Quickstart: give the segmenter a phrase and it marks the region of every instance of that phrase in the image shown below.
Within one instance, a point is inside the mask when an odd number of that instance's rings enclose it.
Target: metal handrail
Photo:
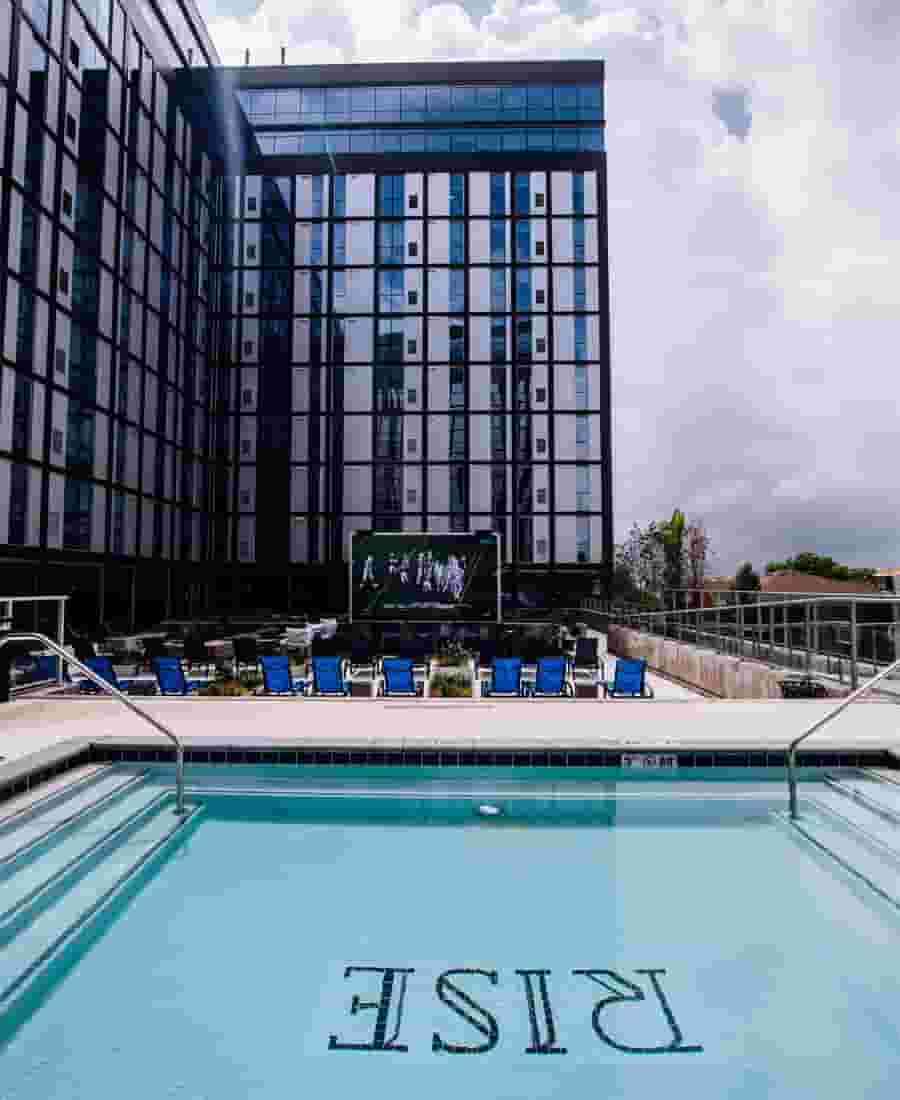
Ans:
[[[186,816],[184,792],[184,757],[183,744],[177,735],[131,700],[124,694],[55,642],[41,633],[27,633],[5,634],[0,637],[0,649],[9,642],[20,641],[35,641],[57,654],[60,658],[75,666],[78,670],[99,688],[111,695],[173,742],[176,750],[176,813],[182,817]]]
[[[824,716],[818,720],[802,734],[789,744],[787,762],[789,794],[789,808],[791,820],[797,820],[797,793],[795,767],[796,747],[807,738],[827,724],[853,702],[868,692],[873,686],[893,672],[900,669],[900,658],[851,693]]]

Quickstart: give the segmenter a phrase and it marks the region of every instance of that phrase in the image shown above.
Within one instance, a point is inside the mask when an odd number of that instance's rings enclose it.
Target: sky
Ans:
[[[713,569],[728,571],[746,559],[758,567],[807,549],[856,566],[900,566],[900,369],[900,98],[895,93],[900,30],[900,5],[894,0],[651,0],[633,5],[614,0],[469,0],[468,4],[399,0],[200,0],[199,6],[225,64],[242,64],[247,47],[253,64],[277,64],[284,44],[289,64],[391,60],[604,58],[606,88],[612,343],[614,505],[617,542],[631,526],[667,517],[677,507],[706,526],[711,541]]]

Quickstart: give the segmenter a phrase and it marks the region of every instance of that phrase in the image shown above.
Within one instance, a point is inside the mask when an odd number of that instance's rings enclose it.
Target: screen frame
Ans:
[[[456,539],[463,537],[484,537],[488,535],[494,539],[496,550],[496,576],[497,580],[496,597],[496,625],[502,625],[502,536],[500,532],[489,530],[456,532],[438,531],[407,532],[387,531],[379,531],[371,529],[354,529],[349,532],[348,547],[348,624],[354,623],[354,587],[353,570],[354,564],[353,549],[354,537],[362,535],[369,537],[405,535],[411,538],[433,538]],[[366,623],[387,622],[432,623],[436,622],[485,623],[484,619],[413,618],[393,619],[361,616],[357,616],[357,621]]]

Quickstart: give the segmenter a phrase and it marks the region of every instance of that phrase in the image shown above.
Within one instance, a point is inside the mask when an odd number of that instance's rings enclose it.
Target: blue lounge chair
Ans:
[[[654,698],[653,691],[646,681],[646,661],[642,659],[635,659],[617,658],[613,681],[604,683],[604,697]]]
[[[192,692],[201,685],[203,681],[188,680],[185,676],[181,660],[178,656],[166,656],[152,658],[152,667],[157,680],[160,695],[186,695]]]
[[[295,695],[304,693],[307,685],[305,680],[291,678],[289,659],[284,655],[274,655],[272,656],[260,656],[259,661],[262,670],[263,680],[263,693],[269,695]]]
[[[413,671],[413,658],[399,657],[389,657],[383,659],[381,663],[381,683],[379,687],[379,694],[386,696],[399,695],[418,695],[422,687],[416,683]]]
[[[311,657],[312,677],[312,683],[307,686],[307,692],[316,695],[350,696],[351,692],[351,685],[345,674],[346,661],[339,656],[322,656]]]
[[[526,695],[526,688],[522,678],[522,662],[520,657],[495,657],[491,663],[491,675],[489,681],[482,686],[482,695],[487,696],[504,695],[520,697]]]
[[[111,660],[108,656],[95,656],[85,658],[82,663],[101,678],[120,691],[126,691],[131,682],[127,680],[119,681]],[[99,692],[100,690],[92,681],[85,679],[80,683],[80,690],[84,692]]]
[[[530,691],[531,697],[566,696],[575,697],[574,687],[568,675],[568,663],[566,658],[562,656],[545,656],[537,658],[536,677]]]

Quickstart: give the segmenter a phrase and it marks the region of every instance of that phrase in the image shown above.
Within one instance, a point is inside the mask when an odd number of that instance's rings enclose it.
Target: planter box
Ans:
[[[432,662],[428,685],[429,696],[439,698],[472,698],[474,694],[474,661],[470,659],[465,665],[440,665]]]

